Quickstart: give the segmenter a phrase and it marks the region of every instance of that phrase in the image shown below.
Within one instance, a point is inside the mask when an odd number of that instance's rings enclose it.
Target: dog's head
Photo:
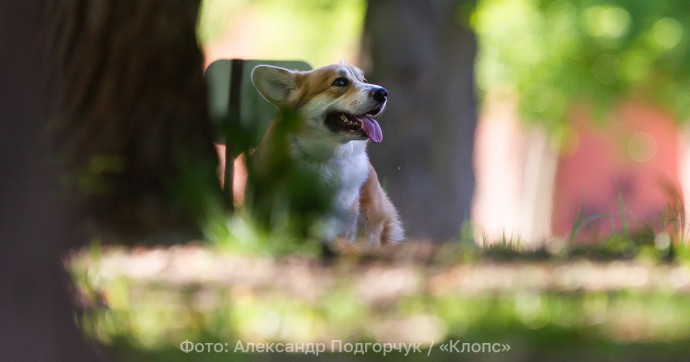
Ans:
[[[293,71],[273,66],[261,65],[254,68],[251,78],[253,83],[262,96],[272,103],[282,108],[297,109],[303,118],[303,122],[300,133],[311,137],[332,138],[339,142],[347,142],[353,140],[370,140],[377,143],[382,141],[382,131],[377,121],[373,118],[381,113],[385,107],[388,93],[384,88],[366,82],[362,71],[354,66],[341,64],[322,67],[307,72]]]

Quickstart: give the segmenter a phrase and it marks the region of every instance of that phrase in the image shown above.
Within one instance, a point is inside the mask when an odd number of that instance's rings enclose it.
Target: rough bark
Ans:
[[[437,0],[433,1],[402,0],[373,0],[368,2],[364,31],[362,63],[370,80],[387,88],[390,94],[389,105],[381,120],[384,133],[384,143],[370,147],[371,158],[402,218],[410,235],[445,240],[458,236],[463,222],[469,219],[474,186],[473,161],[474,135],[476,123],[476,106],[473,69],[476,52],[475,38],[462,16],[463,10],[471,8],[472,1]]]
[[[53,11],[56,16],[52,54],[57,57],[54,81],[60,91],[54,128],[57,139],[56,147],[67,171],[65,178],[81,208],[83,219],[98,230],[119,235],[149,236],[172,231],[195,231],[195,218],[213,199],[222,200],[215,173],[217,158],[212,142],[212,128],[207,116],[206,89],[203,79],[203,58],[194,35],[199,0],[108,1],[104,0],[60,0],[53,3]]]

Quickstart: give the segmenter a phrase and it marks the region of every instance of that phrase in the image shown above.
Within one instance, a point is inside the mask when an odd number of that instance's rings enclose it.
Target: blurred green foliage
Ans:
[[[650,101],[675,115],[682,122],[690,118],[690,24],[690,8],[685,0],[583,0],[579,1],[559,0],[481,0],[471,22],[478,35],[480,46],[477,64],[477,82],[482,91],[514,91],[518,96],[519,111],[525,120],[538,123],[557,134],[564,130],[567,110],[575,102],[583,102],[591,107],[600,118],[624,98]]]
[[[257,224],[267,230],[278,231],[286,235],[293,235],[308,239],[318,238],[318,231],[313,229],[318,223],[320,216],[328,214],[331,210],[332,189],[324,183],[316,172],[297,165],[290,155],[290,137],[298,131],[303,121],[296,112],[287,110],[281,112],[269,136],[253,154],[247,149],[247,190],[245,196],[245,206],[252,215]],[[227,135],[232,143],[233,135]]]
[[[250,38],[254,58],[275,59],[297,59],[304,60],[312,64],[328,64],[337,62],[342,59],[351,60],[359,47],[360,35],[363,24],[365,0],[293,0],[289,1],[277,0],[204,0],[198,27],[198,35],[202,44],[208,44],[230,29],[238,36]]]
[[[262,128],[258,122],[241,122],[228,113],[220,131],[235,155],[244,154],[247,179],[246,190],[242,207],[228,219],[222,213],[210,214],[205,225],[204,236],[214,244],[236,252],[265,255],[275,255],[295,252],[314,255],[321,247],[319,224],[323,216],[331,212],[331,186],[327,185],[312,171],[297,167],[290,155],[289,138],[299,130],[302,119],[295,111],[287,109],[278,113],[272,127],[259,147],[254,143],[258,130]]]

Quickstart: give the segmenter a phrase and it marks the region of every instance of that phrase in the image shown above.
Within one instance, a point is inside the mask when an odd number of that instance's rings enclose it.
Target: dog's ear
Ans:
[[[296,73],[286,69],[278,67],[265,65],[259,65],[254,68],[251,75],[252,82],[262,96],[272,103],[281,106],[289,105],[289,98],[298,88],[296,81]]]

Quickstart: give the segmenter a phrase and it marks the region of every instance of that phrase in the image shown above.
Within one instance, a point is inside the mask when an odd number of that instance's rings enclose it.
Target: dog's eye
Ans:
[[[348,79],[343,77],[339,77],[333,81],[332,86],[340,87],[344,87],[348,85],[349,84],[349,80]]]

